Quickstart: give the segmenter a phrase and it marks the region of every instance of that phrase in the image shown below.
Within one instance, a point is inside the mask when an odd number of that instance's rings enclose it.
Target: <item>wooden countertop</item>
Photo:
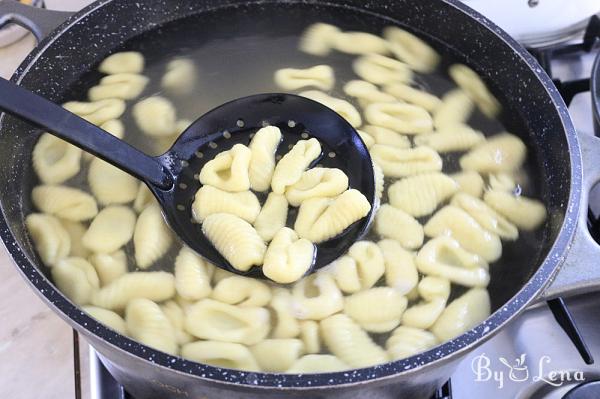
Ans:
[[[2,244],[0,244],[0,295],[2,299],[0,310],[0,398],[29,398],[66,399],[75,397],[73,350],[73,330],[40,300],[19,274]],[[29,35],[11,45],[0,49],[0,76],[8,79],[20,62],[35,45],[35,39]],[[51,9],[76,10],[91,2],[90,0],[46,0],[46,5]],[[90,398],[89,380],[87,378],[88,365],[87,356],[87,345],[84,341],[80,346],[83,378],[82,398]]]

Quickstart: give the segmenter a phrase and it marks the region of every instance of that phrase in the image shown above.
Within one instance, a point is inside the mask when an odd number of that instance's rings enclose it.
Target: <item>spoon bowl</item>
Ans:
[[[179,137],[168,151],[159,156],[151,157],[65,109],[4,79],[0,79],[0,109],[44,128],[49,132],[93,154],[145,182],[161,206],[164,218],[175,233],[187,246],[218,267],[237,274],[266,279],[260,267],[254,267],[246,272],[235,269],[216,249],[202,232],[201,225],[192,217],[192,205],[196,193],[201,186],[198,175],[203,165],[221,152],[229,150],[236,144],[248,145],[254,133],[264,126],[276,126],[282,131],[282,140],[276,154],[278,160],[299,140],[315,138],[321,143],[322,153],[309,167],[319,166],[341,169],[348,176],[349,186],[362,192],[372,205],[368,215],[351,225],[341,234],[317,245],[316,258],[308,274],[329,264],[346,252],[351,245],[366,233],[375,207],[375,185],[372,162],[368,150],[354,128],[336,112],[317,102],[297,95],[276,93],[258,94],[230,101],[206,113],[191,124]],[[288,220],[294,220],[297,211],[291,207]],[[255,193],[262,201],[268,193]]]

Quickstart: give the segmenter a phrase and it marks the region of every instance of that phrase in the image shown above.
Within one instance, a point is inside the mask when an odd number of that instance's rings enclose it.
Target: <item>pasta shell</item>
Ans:
[[[132,109],[132,115],[137,125],[141,131],[147,135],[156,137],[167,136],[171,136],[176,129],[176,111],[174,105],[167,99],[161,96],[152,96],[136,103]]]
[[[421,173],[434,172],[438,172],[442,170],[442,160],[437,152],[427,147],[418,147],[410,149],[400,149],[386,145],[375,144],[369,151],[373,159],[382,169],[385,176],[392,177],[403,177]]]
[[[185,314],[182,308],[175,301],[171,300],[159,306],[162,312],[166,316],[174,330],[176,341],[179,345],[183,345],[191,342],[195,340],[193,336],[185,331],[184,330]]]
[[[468,194],[475,197],[481,197],[483,192],[484,184],[483,179],[479,173],[472,171],[465,171],[450,175],[450,177],[459,185],[458,191]]]
[[[266,242],[271,241],[277,232],[286,225],[288,213],[288,203],[284,195],[276,194],[272,191],[268,196],[254,223],[254,226],[260,237]]]
[[[480,256],[488,262],[496,261],[501,256],[502,250],[500,239],[496,234],[489,232],[484,229],[467,213],[458,207],[449,205],[443,208],[434,215],[426,224],[424,228],[425,234],[430,237],[449,236],[455,239],[464,249]]]
[[[316,23],[309,26],[303,33],[300,38],[300,50],[306,53],[318,56],[324,56],[329,54],[334,45],[336,36],[341,32],[338,28],[333,25],[324,23]]]
[[[430,133],[433,129],[433,121],[431,116],[424,108],[410,104],[400,103],[373,103],[366,107],[365,112],[365,118],[370,124],[390,129],[399,133],[414,135],[425,133]]]
[[[333,48],[341,52],[349,54],[387,54],[389,51],[387,47],[387,43],[383,39],[376,35],[364,32],[347,31],[338,33],[334,36],[333,43]]]
[[[310,354],[302,357],[295,362],[286,372],[287,373],[307,374],[314,373],[321,373],[341,371],[350,369],[351,367],[343,362],[335,356],[331,355],[315,354]]]
[[[369,82],[362,80],[352,80],[344,85],[343,90],[346,95],[356,98],[363,107],[371,103],[378,103],[395,102],[397,101],[395,97],[389,94],[383,92],[375,85]]]
[[[309,353],[319,353],[321,350],[321,342],[319,330],[319,326],[318,322],[310,320],[304,320],[300,322],[300,337],[302,341],[304,348],[304,352]]]
[[[393,288],[401,294],[406,295],[416,287],[418,282],[419,276],[415,263],[414,254],[404,249],[396,240],[386,239],[377,243],[382,253],[385,267],[385,281],[387,286]]]
[[[116,279],[96,292],[92,298],[92,304],[99,307],[114,310],[119,310],[124,309],[131,300],[137,298],[145,298],[157,302],[161,302],[172,298],[175,294],[175,279],[172,273],[165,272],[135,272],[131,273],[127,273]]]
[[[161,87],[169,92],[173,94],[182,95],[191,93],[195,89],[197,71],[194,63],[191,59],[183,58],[172,59],[167,65],[165,74],[161,77]]]
[[[313,274],[301,280],[295,284],[292,290],[292,307],[294,315],[297,319],[306,320],[321,320],[343,309],[344,304],[342,295],[331,275],[325,273]]]
[[[362,119],[359,112],[357,110],[352,104],[345,100],[329,96],[327,94],[317,90],[310,90],[299,93],[299,95],[320,103],[333,110],[345,119],[354,127],[359,127],[362,123]]]
[[[433,123],[436,129],[440,129],[449,126],[454,126],[458,124],[462,124],[468,121],[474,110],[474,104],[468,95],[463,90],[455,89],[446,93],[442,98],[442,102],[436,109],[433,114]]]
[[[433,325],[445,308],[450,294],[450,283],[447,279],[430,276],[425,276],[418,285],[418,291],[423,301],[408,308],[402,315],[402,325],[416,328],[427,329]]]
[[[88,183],[93,194],[101,205],[122,204],[128,203],[132,201],[136,198],[138,190],[138,180],[132,176],[108,163],[98,158],[94,158],[90,165],[88,173]]]
[[[260,368],[249,349],[243,345],[235,343],[212,341],[196,341],[182,346],[180,355],[184,358],[201,363],[224,368],[248,371],[260,371]]]
[[[406,149],[411,147],[411,143],[407,136],[402,135],[390,129],[378,126],[370,125],[365,125],[362,129],[371,136],[374,140],[376,144],[386,145],[398,148]]]
[[[110,120],[119,118],[124,112],[126,108],[125,102],[120,99],[111,98],[90,102],[79,102],[73,101],[63,104],[63,108],[77,115],[91,123],[96,125],[100,125]]]
[[[199,338],[204,339],[253,345],[263,340],[267,335],[270,329],[270,319],[268,309],[257,307],[239,307],[222,303],[211,299],[202,299],[188,309],[186,314],[185,327],[186,331]]]
[[[297,339],[267,339],[249,348],[262,370],[268,372],[282,372],[290,368],[301,355],[303,352],[303,344],[301,340]]]
[[[262,265],[266,248],[265,244],[252,225],[237,216],[221,213],[208,216],[202,225],[202,230],[205,235],[222,256],[235,268],[242,271],[247,271],[254,265]]]
[[[409,67],[404,63],[393,58],[378,54],[367,54],[356,59],[353,63],[353,70],[361,79],[377,85],[381,85],[390,84],[396,82],[411,82],[413,74]]]
[[[293,185],[301,179],[303,173],[311,164],[315,160],[321,155],[321,146],[317,139],[313,138],[308,140],[299,140],[290,151],[284,155],[280,161],[276,165],[271,183],[272,191],[278,194],[284,194],[287,187]]]
[[[96,201],[92,196],[78,189],[65,186],[53,185],[41,185],[35,187],[32,191],[32,200],[35,206],[42,212],[50,214],[72,221],[79,221],[88,220],[94,217],[98,212]]]
[[[465,151],[477,145],[485,140],[485,136],[481,133],[464,124],[459,124],[455,125],[446,125],[441,127],[434,134],[423,135],[415,137],[415,145],[420,146],[426,146],[431,148],[440,153],[459,151]]]
[[[100,253],[91,255],[88,261],[93,265],[100,280],[101,286],[105,286],[127,273],[128,266],[126,253],[122,250],[116,252],[111,254],[104,254]]]
[[[484,197],[485,202],[492,208],[505,217],[519,228],[530,231],[537,229],[543,223],[547,216],[547,212],[544,204],[537,200],[528,198],[524,196],[518,196],[502,191],[493,190],[485,192]]]
[[[448,73],[455,83],[470,96],[473,101],[484,114],[490,118],[496,117],[500,111],[501,107],[498,101],[489,90],[486,85],[478,74],[470,68],[462,64],[454,64],[449,67]]]
[[[127,306],[125,314],[126,325],[131,337],[146,345],[170,354],[175,355],[179,352],[174,329],[169,320],[157,304],[147,299],[141,298],[137,298],[132,300]]]
[[[120,73],[118,74],[108,75],[100,80],[100,84],[91,88],[88,92],[88,98],[92,101],[114,98],[125,100],[130,100],[139,96],[146,86],[149,80],[148,78],[142,75],[129,73]]]
[[[419,222],[407,213],[388,204],[384,204],[379,209],[375,217],[375,230],[380,237],[394,239],[404,247],[410,249],[414,249],[419,248],[423,244],[424,236],[423,228]]]
[[[403,83],[394,83],[384,86],[383,90],[396,98],[403,101],[423,108],[430,112],[434,112],[441,103],[441,100],[435,95]]]
[[[397,360],[409,357],[418,353],[424,352],[428,349],[434,347],[438,342],[436,337],[431,333],[422,329],[405,326],[399,326],[386,341],[386,347],[392,360]]]
[[[477,286],[484,287],[488,284],[490,279],[487,262],[478,255],[468,252],[460,246],[459,242],[450,237],[442,236],[428,241],[419,252],[416,259],[417,268],[421,273],[446,279],[454,283],[469,287]]]
[[[516,240],[518,237],[518,232],[517,227],[495,211],[484,202],[478,198],[462,193],[458,193],[453,197],[451,204],[459,207],[463,209],[481,225],[485,229],[507,240]]]
[[[490,299],[487,290],[482,288],[472,288],[464,294],[450,303],[432,327],[431,332],[437,337],[439,341],[447,341],[469,330],[485,320],[491,314]]]
[[[321,329],[321,334],[328,349],[335,355],[345,363],[352,367],[357,368],[365,367],[388,362],[388,355],[384,350],[372,341],[368,334],[347,316],[343,314],[338,314],[321,321],[320,325]]]
[[[40,137],[35,146],[32,153],[32,161],[35,172],[41,181],[46,184],[59,184],[64,182],[79,173],[82,153],[82,150],[48,133],[44,133]]]
[[[82,310],[89,314],[92,317],[119,333],[123,335],[128,335],[128,333],[125,321],[120,315],[112,311],[98,307],[92,306],[83,306]]]
[[[247,147],[241,144],[236,144],[230,150],[219,153],[215,158],[207,162],[202,168],[199,175],[200,182],[204,185],[211,185],[224,191],[235,192],[246,191],[250,189],[249,171],[249,166],[251,158],[251,150]]]
[[[136,215],[130,208],[122,206],[109,206],[100,211],[91,223],[82,240],[83,245],[92,252],[99,253],[111,253],[116,251],[129,242],[133,236],[134,230],[136,223]]]
[[[292,338],[297,337],[300,333],[300,325],[292,313],[292,297],[289,290],[281,288],[274,288],[272,292],[272,298],[270,306],[273,310],[275,315],[275,319],[271,337],[278,338]]]
[[[268,285],[255,279],[239,276],[231,276],[220,281],[216,284],[211,295],[212,298],[221,302],[242,307],[259,307],[266,306],[271,300],[271,290]]]
[[[262,269],[265,276],[278,283],[283,284],[295,282],[304,276],[314,263],[316,248],[311,242],[305,239],[300,239],[294,230],[283,226],[270,243],[265,254],[264,261]]]
[[[87,258],[91,252],[83,245],[82,238],[87,230],[87,226],[86,226],[79,222],[74,222],[67,220],[62,219],[60,222],[62,226],[68,234],[70,238],[70,249],[69,256],[76,257]]]
[[[249,167],[249,173],[250,187],[256,191],[267,191],[270,187],[276,163],[275,160],[275,154],[280,143],[282,135],[280,129],[274,126],[267,126],[257,131],[249,145],[251,151],[251,155]]]
[[[392,26],[384,29],[383,34],[384,38],[388,41],[388,45],[390,50],[396,57],[405,62],[414,70],[425,73],[431,73],[437,66],[441,59],[440,55],[425,41],[403,29]]]
[[[443,202],[453,195],[458,189],[458,185],[453,179],[442,173],[427,173],[405,178],[396,182],[389,187],[388,191],[388,195],[391,205],[405,212],[414,217],[422,217],[430,214]]]
[[[333,88],[335,81],[334,71],[329,65],[318,65],[310,68],[303,69],[285,68],[277,70],[274,75],[274,80],[277,86],[285,90],[295,90],[307,87],[315,87],[319,89],[327,91]]]
[[[100,72],[108,74],[127,73],[141,73],[144,68],[144,57],[140,52],[128,51],[126,52],[120,52],[110,55],[101,62],[98,68]]]
[[[355,189],[349,189],[335,199],[321,198],[312,198],[303,202],[300,208],[295,224],[294,228],[301,238],[305,238],[314,243],[319,243],[330,239],[344,232],[350,225],[366,216],[371,209],[371,205],[364,195]]]
[[[144,269],[150,266],[164,255],[170,247],[173,241],[171,231],[164,220],[159,205],[153,204],[146,207],[139,216],[135,228],[133,236],[136,263],[139,268]]]
[[[93,294],[99,287],[99,279],[93,266],[83,258],[77,258],[73,257],[60,259],[51,270],[53,280],[60,291],[72,301],[79,305],[84,305],[89,303]]]
[[[296,207],[301,205],[304,200],[315,197],[336,197],[348,189],[348,178],[344,172],[336,168],[327,168],[317,167],[305,171],[297,182],[287,188],[285,194],[288,201],[291,205]]]
[[[194,201],[192,205],[192,213],[195,220],[202,223],[207,216],[217,213],[225,213],[237,216],[251,224],[255,221],[261,210],[260,204],[255,194],[250,191],[232,193],[207,185],[202,187],[196,192]]]
[[[45,265],[50,267],[56,264],[59,260],[68,256],[70,252],[71,244],[69,234],[63,227],[58,219],[50,215],[36,213],[32,213],[26,217],[25,222],[29,234],[33,240],[35,248],[42,261]]]
[[[187,300],[195,301],[206,297],[210,295],[212,290],[210,283],[211,278],[214,272],[214,266],[206,261],[190,249],[184,246],[181,249],[175,260],[175,285],[178,295]]]
[[[407,299],[400,293],[393,288],[385,287],[376,287],[356,293],[345,298],[344,313],[348,315],[364,329],[371,332],[380,333],[390,331],[399,325],[401,317],[407,306]]]
[[[526,145],[517,137],[508,133],[504,133],[496,135],[474,148],[468,153],[461,157],[460,162],[461,168],[465,170],[473,170],[482,173],[509,172],[518,170],[522,165],[526,157]]]

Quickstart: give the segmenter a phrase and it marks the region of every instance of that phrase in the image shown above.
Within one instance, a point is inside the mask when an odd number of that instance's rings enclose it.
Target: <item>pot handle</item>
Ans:
[[[581,294],[598,290],[600,286],[600,247],[591,235],[587,227],[588,198],[591,189],[600,179],[600,138],[589,134],[581,133],[579,137],[582,159],[583,176],[580,203],[580,210],[573,240],[566,253],[563,265],[554,280],[541,295],[540,300],[549,300],[566,294],[570,295]]]
[[[18,1],[6,0],[0,0],[0,29],[6,25],[12,23],[19,25],[30,31],[35,37],[38,43],[58,26],[68,19],[68,18],[75,13],[69,12],[49,10],[25,5]]]

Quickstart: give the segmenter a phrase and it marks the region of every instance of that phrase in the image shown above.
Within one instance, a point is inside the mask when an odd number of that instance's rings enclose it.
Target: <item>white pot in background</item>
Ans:
[[[519,41],[528,46],[542,46],[568,40],[580,33],[585,27],[589,18],[593,15],[600,12],[600,0],[461,0],[466,4],[486,16]]]

